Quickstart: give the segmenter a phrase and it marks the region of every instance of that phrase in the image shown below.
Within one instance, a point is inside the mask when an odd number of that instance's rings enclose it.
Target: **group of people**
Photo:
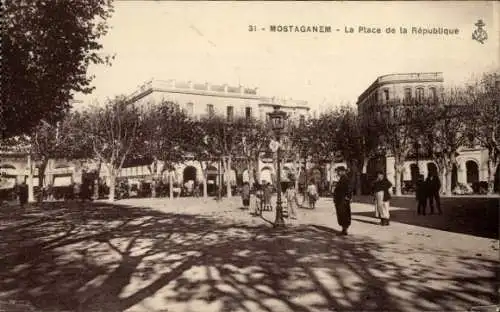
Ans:
[[[436,207],[439,214],[443,214],[442,213],[440,202],[440,194],[441,183],[438,176],[434,173],[430,173],[425,181],[423,175],[419,175],[416,185],[416,189],[417,211],[418,215],[426,215],[426,211],[427,203],[429,203],[430,209],[430,214],[434,214],[434,204],[436,204]]]
[[[333,200],[338,223],[342,229],[340,235],[347,235],[351,222],[351,202],[353,193],[351,182],[347,174],[347,168],[340,166],[336,169],[339,179],[333,191]],[[390,211],[391,190],[393,186],[382,171],[378,171],[377,176],[372,185],[372,192],[374,199],[375,217],[380,219],[380,226],[389,226],[390,222]],[[417,208],[418,214],[426,215],[426,207],[428,201],[431,208],[431,214],[434,214],[434,201],[436,204],[439,214],[443,213],[441,212],[439,193],[441,184],[436,174],[430,173],[425,181],[422,174],[419,177],[416,188]],[[292,181],[287,183],[282,183],[282,190],[284,193],[290,218],[296,219],[297,213],[297,208],[299,207],[296,190]],[[264,205],[270,205],[271,194],[271,187],[269,183],[262,187],[259,185],[256,186],[256,201],[254,214],[260,213],[259,206],[262,200]],[[310,208],[314,208],[315,203],[318,198],[317,188],[313,182],[310,182],[304,197],[308,199]],[[242,189],[243,206],[247,208],[250,206],[251,190],[250,184],[246,182]]]

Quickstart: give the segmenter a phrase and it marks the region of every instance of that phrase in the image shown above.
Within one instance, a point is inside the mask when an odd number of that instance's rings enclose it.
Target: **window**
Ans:
[[[431,101],[435,101],[437,98],[437,92],[435,87],[430,87],[429,90],[429,98]]]
[[[252,117],[252,108],[250,107],[246,107],[245,110],[245,116],[246,120],[250,120]]]
[[[404,97],[405,101],[410,101],[412,97],[412,92],[411,88],[405,88],[404,91]]]
[[[417,101],[421,102],[424,98],[424,89],[420,87],[421,88],[417,88],[416,93],[416,97]]]
[[[214,105],[212,104],[207,104],[207,112],[209,116],[214,116]]]
[[[234,107],[232,106],[227,106],[227,120],[228,122],[232,122],[234,118]]]
[[[186,104],[186,113],[191,116],[192,115],[194,114],[194,104],[190,102]]]
[[[299,121],[302,126],[305,122],[305,116],[304,115],[300,115],[299,120]]]
[[[388,89],[384,89],[383,91],[384,97],[383,97],[386,104],[389,100],[389,91]]]

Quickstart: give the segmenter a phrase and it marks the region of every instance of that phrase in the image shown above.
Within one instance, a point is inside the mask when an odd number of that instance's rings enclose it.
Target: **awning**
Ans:
[[[0,181],[0,189],[10,189],[14,188],[16,183],[16,179],[14,178],[1,178]]]
[[[72,176],[60,176],[58,177],[54,177],[54,181],[53,186],[56,187],[66,186],[70,186],[72,182]]]

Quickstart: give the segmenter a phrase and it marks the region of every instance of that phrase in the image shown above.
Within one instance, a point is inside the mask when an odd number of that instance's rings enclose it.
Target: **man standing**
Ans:
[[[441,186],[441,183],[438,177],[435,173],[431,172],[428,176],[426,180],[426,189],[427,189],[430,208],[430,214],[434,214],[434,200],[436,203],[437,209],[439,214],[442,214],[442,212],[440,204],[440,196],[439,194]]]
[[[342,228],[341,235],[348,235],[347,231],[351,223],[351,211],[350,202],[352,194],[350,182],[346,174],[346,167],[341,166],[336,169],[339,179],[334,191],[333,198],[337,216],[338,223]]]

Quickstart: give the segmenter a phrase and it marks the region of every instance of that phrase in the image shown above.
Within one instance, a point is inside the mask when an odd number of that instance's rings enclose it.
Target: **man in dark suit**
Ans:
[[[439,214],[443,214],[442,213],[440,202],[440,196],[439,194],[441,186],[441,183],[438,176],[434,173],[429,173],[426,182],[427,195],[428,197],[430,208],[430,214],[434,214],[434,200],[436,203],[437,209]]]
[[[352,192],[350,182],[346,174],[346,167],[341,166],[336,169],[339,176],[339,180],[336,185],[333,196],[334,203],[336,211],[338,224],[342,227],[341,235],[348,235],[347,231],[351,223],[351,210],[350,203]]]

